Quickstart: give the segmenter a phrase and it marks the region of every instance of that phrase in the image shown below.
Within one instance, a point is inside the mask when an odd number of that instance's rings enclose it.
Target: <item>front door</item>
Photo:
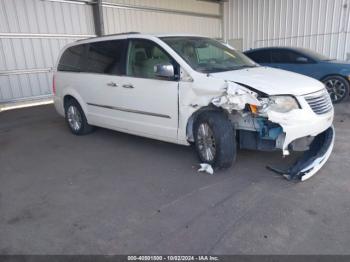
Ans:
[[[134,133],[163,140],[177,142],[178,114],[178,87],[179,83],[176,77],[166,79],[157,77],[154,70],[155,65],[160,64],[173,64],[177,73],[178,67],[175,62],[159,45],[152,41],[144,39],[130,39],[127,54],[126,76],[121,79],[117,88],[118,92],[118,115],[121,121],[120,124],[123,128],[130,130]]]

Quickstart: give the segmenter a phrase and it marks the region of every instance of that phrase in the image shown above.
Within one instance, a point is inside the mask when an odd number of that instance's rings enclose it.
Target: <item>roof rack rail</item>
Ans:
[[[113,36],[118,35],[133,34],[140,34],[140,32],[132,31],[128,32],[125,32],[113,34],[105,35],[103,36]]]
[[[140,34],[140,32],[136,32],[130,31],[132,32],[124,32],[120,33],[110,34],[99,36],[93,37],[82,39],[76,40],[78,41],[76,42],[85,40],[89,39],[92,39],[105,37],[114,36],[122,35],[131,34]]]

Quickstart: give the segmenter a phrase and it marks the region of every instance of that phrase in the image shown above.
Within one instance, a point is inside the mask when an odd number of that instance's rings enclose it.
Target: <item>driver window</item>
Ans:
[[[131,40],[129,48],[128,54],[127,75],[130,76],[144,78],[157,78],[154,71],[154,66],[158,64],[173,64],[172,60],[159,46],[154,43],[150,41],[144,40]]]

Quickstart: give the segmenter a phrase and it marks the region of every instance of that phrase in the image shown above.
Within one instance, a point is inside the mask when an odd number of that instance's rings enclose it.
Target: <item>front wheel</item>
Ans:
[[[236,141],[233,126],[227,117],[222,112],[214,111],[208,111],[200,114],[197,118],[194,124],[194,129],[195,145],[197,153],[201,161],[210,164],[215,167],[220,168],[225,168],[230,167],[235,160],[236,156]]]
[[[342,101],[343,99],[349,95],[349,83],[347,80],[340,76],[329,76],[322,81],[325,85],[333,103],[338,103]]]

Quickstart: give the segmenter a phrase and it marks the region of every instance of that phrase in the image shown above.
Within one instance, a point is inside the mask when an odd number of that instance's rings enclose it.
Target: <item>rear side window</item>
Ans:
[[[256,51],[248,53],[245,54],[254,61],[258,63],[270,63],[271,61],[271,55],[269,50],[263,50],[259,51]]]
[[[273,50],[271,55],[273,64],[274,63],[287,63],[291,64],[304,63],[310,62],[308,58],[301,54],[297,53],[293,51],[287,50]]]
[[[290,52],[285,50],[273,50],[272,53],[272,62],[275,63],[290,63],[291,61]]]
[[[63,54],[60,59],[58,67],[58,71],[79,72],[83,71],[82,70],[82,61],[85,54],[85,49],[86,45],[76,45],[78,46],[73,46],[67,49]]]
[[[126,40],[111,40],[109,41],[105,41],[90,43],[89,46],[85,63],[85,72],[105,74],[120,75],[125,75],[125,70],[126,44]]]

